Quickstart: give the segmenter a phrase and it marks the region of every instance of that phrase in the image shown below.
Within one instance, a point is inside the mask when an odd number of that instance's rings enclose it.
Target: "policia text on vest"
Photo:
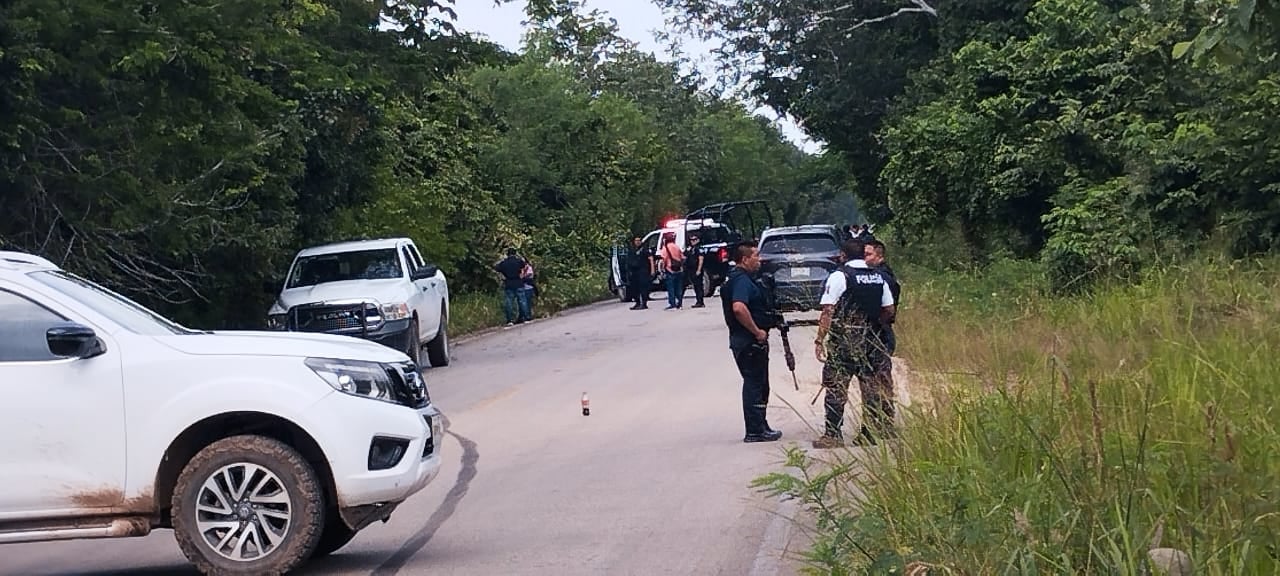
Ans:
[[[863,259],[864,245],[859,240],[850,240],[842,247],[847,263],[828,277],[821,303],[823,310],[816,347],[816,355],[824,364],[822,383],[825,391],[825,429],[823,437],[815,442],[815,447],[823,448],[841,445],[844,408],[851,380],[857,377],[863,403],[863,422],[858,437],[860,443],[874,443],[877,437],[892,436],[894,412],[890,354],[884,342],[884,335],[896,310],[895,301],[888,282],[880,272],[868,266]]]

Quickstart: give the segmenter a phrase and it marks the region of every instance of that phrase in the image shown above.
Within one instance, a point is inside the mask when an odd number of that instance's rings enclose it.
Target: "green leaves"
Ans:
[[[1270,60],[1275,57],[1277,46],[1274,39],[1274,34],[1280,22],[1280,8],[1274,0],[1235,0],[1230,2],[1215,3],[1219,9],[1210,16],[1209,21],[1192,40],[1179,42],[1173,46],[1172,54],[1175,59],[1182,59],[1188,55],[1194,60],[1201,61],[1210,55],[1217,63],[1229,66],[1239,66],[1248,60]]]
[[[296,248],[334,240],[391,235],[413,237],[428,260],[445,268],[456,291],[493,289],[491,260],[509,245],[521,246],[539,268],[548,303],[582,302],[604,286],[604,248],[629,227],[648,230],[695,202],[752,195],[804,205],[804,195],[794,192],[799,153],[776,132],[738,107],[702,92],[674,66],[636,52],[618,35],[615,24],[573,2],[534,3],[536,24],[524,57],[449,31],[453,0],[297,0],[276,4],[250,0],[189,0],[182,3],[18,0],[0,6],[0,177],[0,244],[38,252],[196,326],[258,327],[273,296],[249,288],[282,275]]]

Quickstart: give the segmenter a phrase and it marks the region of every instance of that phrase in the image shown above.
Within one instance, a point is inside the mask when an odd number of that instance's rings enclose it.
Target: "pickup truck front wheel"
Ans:
[[[427,343],[427,352],[428,360],[431,366],[436,368],[448,366],[450,362],[448,346],[449,346],[447,328],[447,314],[442,312],[438,329],[436,336],[432,340]]]
[[[415,317],[411,322],[407,337],[408,345],[405,352],[410,358],[413,363],[420,366],[421,362],[421,339],[419,328],[419,320]]]
[[[325,496],[314,470],[298,452],[288,445],[272,438],[244,435],[220,440],[201,450],[184,468],[175,487],[172,503],[172,518],[176,539],[185,556],[204,574],[280,575],[290,571],[306,561],[318,547],[325,521]]]

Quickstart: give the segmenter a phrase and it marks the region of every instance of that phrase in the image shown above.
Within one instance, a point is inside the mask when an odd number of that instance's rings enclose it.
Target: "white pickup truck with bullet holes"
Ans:
[[[207,332],[184,328],[102,287],[65,272],[43,258],[16,252],[0,252],[0,487],[0,543],[142,536],[157,528],[172,528],[182,552],[205,574],[283,574],[315,556],[335,552],[368,524],[387,519],[398,505],[438,475],[444,426],[417,368],[405,354],[379,344],[346,336],[274,332]]]

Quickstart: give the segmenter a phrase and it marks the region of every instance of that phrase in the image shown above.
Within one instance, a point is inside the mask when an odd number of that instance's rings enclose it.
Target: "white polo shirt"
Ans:
[[[847,288],[845,274],[835,271],[828,276],[824,288],[824,292],[819,303],[824,306],[837,304]],[[882,286],[881,307],[894,306],[895,302],[888,283],[884,282]],[[846,266],[853,268],[870,268],[861,258],[847,262]]]

